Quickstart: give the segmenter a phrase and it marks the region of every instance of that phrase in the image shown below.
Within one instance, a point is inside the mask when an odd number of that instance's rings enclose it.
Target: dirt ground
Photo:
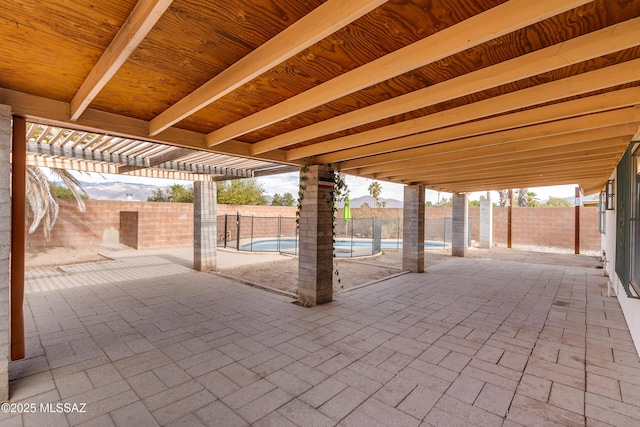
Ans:
[[[108,246],[94,246],[72,247],[57,247],[37,249],[27,248],[25,252],[25,268],[28,270],[33,269],[54,268],[58,266],[108,260],[109,258],[100,254],[106,251],[121,250],[126,248],[131,249],[124,245],[112,245]]]
[[[376,256],[348,259],[335,259],[334,264],[334,292],[379,280],[402,272],[402,250],[386,250]],[[482,258],[542,264],[563,265],[590,268],[596,268],[602,264],[597,256],[589,255],[577,255],[544,249],[532,251],[496,247],[491,249],[470,248],[467,256],[471,258]],[[224,269],[220,273],[247,282],[295,293],[297,288],[298,264],[297,258],[293,257],[287,260],[274,262],[268,264]],[[54,269],[58,266],[64,265],[109,260],[101,254],[116,250],[131,249],[123,245],[53,248],[38,250],[29,249],[26,253],[26,269]],[[450,250],[429,250],[425,252],[425,268],[451,259]]]

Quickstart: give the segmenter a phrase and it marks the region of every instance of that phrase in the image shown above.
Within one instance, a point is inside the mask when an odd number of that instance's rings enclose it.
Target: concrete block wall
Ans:
[[[85,246],[119,242],[120,211],[136,211],[140,213],[143,230],[150,239],[144,247],[162,247],[152,245],[187,246],[192,244],[193,228],[193,204],[179,203],[153,203],[145,202],[88,200],[86,213],[78,212],[74,200],[60,200],[60,215],[52,233],[52,238],[49,242],[45,241],[40,230],[27,237],[27,248],[40,248],[62,246]],[[537,245],[549,245],[573,249],[574,208],[514,208],[513,236],[514,244]],[[254,215],[254,238],[273,237],[277,235],[277,217],[295,218],[297,207],[217,205],[218,218],[226,213],[234,217],[238,211],[244,216]],[[583,207],[581,211],[581,248],[585,250],[600,250],[597,208]],[[442,218],[452,218],[452,208],[425,208],[425,236],[427,240],[442,238]],[[493,244],[506,245],[507,208],[494,207],[493,212]],[[471,239],[479,242],[479,207],[469,207],[469,218],[471,222]],[[375,209],[382,218],[402,218],[402,208]],[[295,236],[295,220],[283,220],[282,236]],[[217,228],[218,239],[225,230],[222,225]],[[359,207],[351,210],[354,217],[358,217]],[[392,238],[398,234],[395,226]],[[250,224],[242,230],[250,231]],[[338,210],[338,217],[342,217],[342,211]],[[164,229],[162,224],[169,224]]]
[[[575,207],[557,208],[550,208],[541,207],[535,208],[525,208],[513,207],[512,232],[512,245],[526,245],[574,249],[575,237]],[[580,244],[581,250],[600,250],[601,241],[598,224],[598,212],[596,207],[581,207],[581,237]],[[493,211],[493,236],[494,244],[501,245],[507,245],[507,223],[508,207],[495,207]]]
[[[139,215],[138,211],[121,211],[120,214],[119,242],[138,250],[138,237]]]
[[[144,210],[139,212],[138,235],[138,249],[189,246],[193,244],[193,214],[191,210],[174,210],[169,206],[163,206],[161,210],[155,211]]]

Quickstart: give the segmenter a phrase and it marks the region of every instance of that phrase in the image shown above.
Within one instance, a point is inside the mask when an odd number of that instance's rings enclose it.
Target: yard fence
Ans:
[[[271,217],[245,216],[238,213],[217,216],[217,247],[250,252],[276,252],[297,255],[298,247],[298,229],[295,217]],[[384,249],[401,249],[402,245],[403,222],[402,218],[353,218],[349,220],[338,218],[335,225],[335,255],[341,257],[373,255]],[[450,247],[452,238],[452,218],[447,218],[425,219],[425,248],[440,249]],[[469,233],[468,245],[471,246],[471,237],[472,221],[469,219]]]

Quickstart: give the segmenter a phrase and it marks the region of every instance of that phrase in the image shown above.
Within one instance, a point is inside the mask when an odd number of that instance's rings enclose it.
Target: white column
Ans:
[[[216,183],[207,181],[196,181],[194,184],[194,270],[207,271],[216,269],[216,256],[217,220],[217,198]]]
[[[479,226],[480,234],[480,239],[479,243],[481,248],[492,248],[492,222],[493,208],[492,203],[488,195],[486,199],[480,199],[480,222]]]
[[[452,256],[462,257],[466,256],[468,243],[468,195],[464,193],[453,194],[452,243]]]

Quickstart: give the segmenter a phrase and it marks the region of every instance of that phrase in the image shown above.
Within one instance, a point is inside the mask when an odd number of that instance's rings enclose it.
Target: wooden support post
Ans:
[[[25,204],[26,190],[26,118],[14,116],[13,121],[12,146],[12,201],[11,228],[12,232],[11,247],[11,360],[23,359],[25,355],[24,324],[23,312],[25,256],[26,210]]]
[[[580,254],[580,207],[581,193],[579,185],[575,190],[575,241],[574,250],[575,254]]]
[[[507,237],[507,246],[508,248],[512,248],[512,212],[513,198],[513,194],[512,189],[508,190],[508,214]]]

